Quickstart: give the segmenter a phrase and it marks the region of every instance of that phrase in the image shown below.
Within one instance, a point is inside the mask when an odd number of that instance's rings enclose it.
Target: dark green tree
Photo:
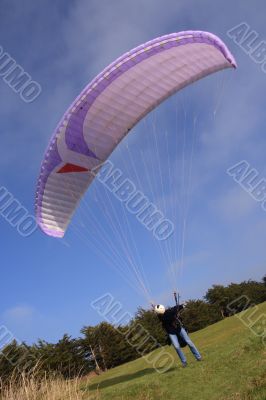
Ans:
[[[186,305],[185,309],[181,312],[181,316],[184,323],[189,332],[193,332],[204,328],[209,325],[221,320],[221,314],[218,307],[215,305],[210,304],[202,300],[190,300]]]
[[[103,322],[94,327],[84,327],[82,330],[84,337],[82,344],[83,348],[91,354],[91,358],[95,363],[95,369],[98,365],[101,370],[109,369],[133,359],[137,357],[137,353],[127,340],[127,335],[128,327],[115,327],[107,322]]]

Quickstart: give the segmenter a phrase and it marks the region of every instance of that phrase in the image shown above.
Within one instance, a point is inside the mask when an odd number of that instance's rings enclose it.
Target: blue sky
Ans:
[[[258,33],[261,40],[266,40],[265,16],[266,6],[264,1],[244,2],[205,1],[145,0],[132,2],[127,0],[25,1],[2,0],[0,4],[0,44],[42,87],[42,92],[36,101],[27,104],[0,79],[1,117],[0,134],[1,147],[0,170],[0,186],[4,186],[33,214],[34,208],[35,186],[42,158],[50,136],[65,110],[86,84],[107,65],[124,52],[148,40],[168,33],[194,29],[213,32],[223,39],[235,56],[238,63],[238,71],[226,71],[201,81],[170,99],[138,125],[111,158],[115,165],[172,219],[176,209],[176,196],[180,196],[180,173],[176,175],[176,186],[167,181],[167,158],[176,171],[181,169],[182,152],[169,152],[165,145],[164,136],[167,131],[169,147],[186,137],[186,158],[190,153],[193,142],[193,116],[198,116],[195,126],[196,135],[185,246],[184,266],[179,274],[177,284],[184,299],[201,297],[212,283],[227,283],[251,278],[259,279],[265,274],[265,249],[266,215],[258,204],[225,173],[228,168],[244,158],[259,171],[261,178],[266,177],[265,151],[265,93],[266,75],[256,63],[226,35],[226,31],[243,21]],[[66,332],[76,336],[83,325],[96,323],[101,319],[89,305],[94,299],[109,291],[121,303],[126,311],[134,312],[138,305],[147,305],[144,297],[129,286],[113,267],[112,251],[121,252],[126,244],[111,231],[110,221],[117,217],[123,222],[124,215],[120,205],[96,182],[88,193],[63,242],[50,238],[38,231],[28,238],[23,238],[4,219],[0,217],[1,247],[1,296],[0,319],[18,339],[31,342],[39,337],[55,341]],[[173,286],[168,259],[161,258],[158,243],[133,218],[128,217],[129,229],[119,233],[128,235],[127,245],[143,267],[155,301],[169,303]],[[174,256],[175,237],[168,248],[173,263],[178,263]],[[156,168],[160,168],[166,182],[162,191]],[[154,139],[156,131],[159,142],[159,154],[154,155]],[[99,228],[112,240],[112,247],[108,248]],[[103,247],[109,255],[108,261],[101,255]],[[126,268],[126,257],[120,266]],[[92,242],[91,237],[97,241],[97,248]],[[79,239],[86,236],[86,244]],[[135,165],[128,161],[131,156]]]

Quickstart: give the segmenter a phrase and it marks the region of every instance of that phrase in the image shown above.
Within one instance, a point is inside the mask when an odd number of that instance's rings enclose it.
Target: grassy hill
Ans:
[[[138,400],[155,400],[159,399],[174,400],[266,400],[266,337],[263,344],[261,337],[257,336],[254,331],[261,332],[266,321],[266,302],[259,306],[249,310],[247,315],[242,313],[224,320],[191,335],[192,339],[200,350],[204,358],[204,362],[196,362],[189,350],[185,349],[188,359],[188,367],[183,370],[175,352],[172,347],[165,347],[166,351],[171,353],[175,356],[176,362],[168,371],[161,373],[157,371],[143,358],[134,361],[113,369],[91,379],[89,386],[84,384],[82,388],[85,392],[83,397],[87,399]],[[251,326],[248,316],[253,321],[260,319],[255,325]],[[266,335],[266,325],[264,327]]]

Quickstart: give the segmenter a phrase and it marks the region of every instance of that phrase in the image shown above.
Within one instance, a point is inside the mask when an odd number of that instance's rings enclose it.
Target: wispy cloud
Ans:
[[[34,315],[35,312],[33,307],[32,307],[28,305],[18,305],[13,307],[6,310],[3,314],[4,319],[9,322],[11,322],[17,324],[22,324],[30,321]]]
[[[216,212],[218,217],[226,219],[230,224],[239,219],[247,218],[255,211],[259,208],[258,203],[239,187],[233,187],[228,190],[224,193],[220,193],[217,199],[213,199],[213,208]]]

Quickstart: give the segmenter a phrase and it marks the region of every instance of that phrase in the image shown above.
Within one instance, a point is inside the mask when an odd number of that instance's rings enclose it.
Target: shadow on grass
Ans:
[[[175,372],[178,368],[179,369],[181,368],[179,366],[175,366],[173,367],[172,367],[168,369],[167,370],[162,372],[162,373],[166,374],[171,372]],[[160,370],[159,371],[160,373]]]
[[[104,380],[104,381],[99,383],[95,383],[91,385],[89,385],[89,390],[94,390],[98,388],[101,389],[105,388],[121,383],[134,380],[134,379],[156,372],[153,368],[147,368],[143,370],[141,370],[131,374],[127,374]]]

